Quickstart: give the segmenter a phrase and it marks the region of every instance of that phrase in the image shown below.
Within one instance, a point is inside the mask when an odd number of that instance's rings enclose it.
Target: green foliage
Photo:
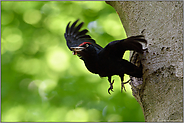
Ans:
[[[103,1],[75,1],[77,2],[69,1],[49,1],[45,2],[41,1],[15,1],[3,1],[1,4],[1,32],[1,54],[2,76],[1,80],[2,104],[1,106],[2,110],[1,116],[3,122],[30,122],[50,122],[79,121],[97,122],[104,121],[108,122],[129,121],[144,121],[142,111],[139,105],[133,97],[129,85],[126,85],[127,92],[120,92],[120,79],[118,76],[114,76],[115,82],[113,95],[109,95],[107,91],[109,84],[106,78],[101,78],[97,75],[90,73],[85,67],[84,63],[77,56],[73,56],[71,51],[67,48],[64,34],[67,23],[70,21],[74,22],[78,18],[85,23],[83,28],[88,28],[90,31],[90,35],[103,47],[113,40],[118,40],[126,37],[125,32],[118,16],[114,9]],[[124,58],[128,59],[129,55],[126,53]],[[125,76],[125,81],[128,81],[128,76]]]

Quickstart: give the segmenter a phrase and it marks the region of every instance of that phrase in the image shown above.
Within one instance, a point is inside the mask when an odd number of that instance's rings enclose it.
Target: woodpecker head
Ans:
[[[79,45],[80,46],[74,47],[70,47],[73,52],[73,55],[75,55],[79,54],[83,51],[87,49],[88,49],[91,44],[90,42],[84,42]]]
[[[70,47],[73,52],[73,55],[77,55],[82,59],[84,59],[95,56],[97,54],[96,50],[91,42],[84,42],[79,45],[80,46],[74,47]]]

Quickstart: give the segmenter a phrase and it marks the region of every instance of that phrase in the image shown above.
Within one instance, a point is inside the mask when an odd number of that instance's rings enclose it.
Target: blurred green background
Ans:
[[[97,122],[103,121],[107,122],[138,121],[144,121],[143,114],[141,108],[133,96],[129,84],[125,85],[127,92],[120,92],[120,79],[117,75],[112,77],[115,79],[114,90],[110,96],[107,91],[109,86],[107,78],[101,78],[97,75],[90,73],[86,68],[82,60],[72,54],[72,52],[67,48],[64,34],[66,26],[69,21],[73,22],[77,19],[85,22],[83,29],[86,28],[89,30],[89,34],[103,47],[113,40],[118,40],[126,37],[126,35],[118,15],[114,9],[103,1],[46,1],[33,1],[29,2],[19,1],[1,1],[1,76],[1,120],[4,122],[22,122],[26,121],[39,122],[58,122],[71,121],[76,122],[80,121]],[[127,51],[124,57],[128,60],[129,56]],[[124,82],[129,79],[126,74]]]

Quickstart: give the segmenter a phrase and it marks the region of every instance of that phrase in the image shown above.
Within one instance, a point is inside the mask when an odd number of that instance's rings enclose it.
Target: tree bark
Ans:
[[[165,121],[174,122],[183,122],[183,24],[183,1],[167,1],[163,2],[157,1],[146,1],[148,2],[139,1],[133,2],[135,1],[108,1],[107,3],[114,7],[119,15],[128,37],[135,35],[143,34],[148,42],[147,46],[148,50],[144,52],[141,61],[143,69],[143,82],[138,84],[134,82],[131,84],[134,97],[135,97],[141,106],[145,117],[145,121],[150,122],[161,122]]]

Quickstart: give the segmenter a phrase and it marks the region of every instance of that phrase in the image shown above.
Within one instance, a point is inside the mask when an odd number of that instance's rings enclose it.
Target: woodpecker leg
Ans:
[[[111,94],[110,91],[114,92],[113,91],[113,87],[114,79],[111,84],[111,77],[112,76],[108,77],[108,80],[110,84],[110,86],[108,90],[108,93]]]
[[[129,83],[130,79],[126,82],[123,82],[122,76],[121,79],[121,93],[123,89],[124,89],[126,93],[126,90],[124,84],[125,84]]]

